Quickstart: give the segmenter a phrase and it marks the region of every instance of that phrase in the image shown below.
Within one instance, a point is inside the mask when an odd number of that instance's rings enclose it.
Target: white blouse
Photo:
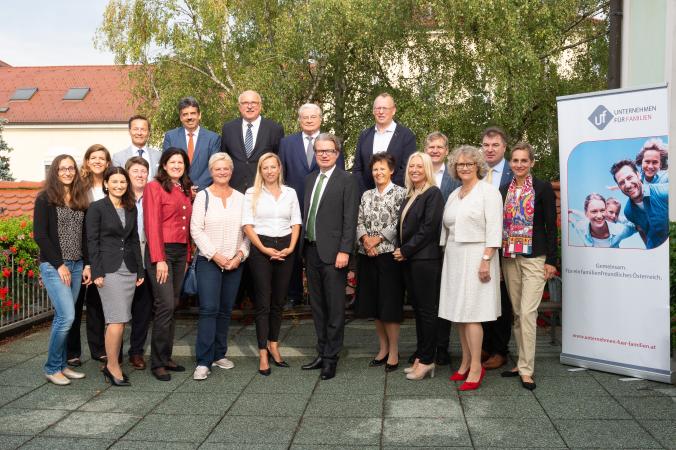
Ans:
[[[242,217],[244,201],[244,195],[234,189],[227,199],[225,208],[222,200],[210,192],[208,208],[205,213],[206,194],[207,188],[197,194],[193,206],[190,229],[191,235],[199,250],[199,254],[211,260],[215,254],[219,253],[230,259],[234,257],[241,250],[245,258],[248,256],[250,243],[243,233],[242,226]]]
[[[243,225],[252,225],[256,234],[269,237],[282,237],[291,234],[291,226],[302,224],[301,214],[299,204],[295,190],[287,186],[282,186],[280,195],[277,199],[263,186],[257,202],[255,215],[253,211],[253,203],[254,187],[247,189],[244,200]]]

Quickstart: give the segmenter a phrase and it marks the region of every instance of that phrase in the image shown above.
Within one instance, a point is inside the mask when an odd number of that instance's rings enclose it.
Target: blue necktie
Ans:
[[[245,143],[245,149],[247,158],[249,158],[251,155],[253,151],[253,136],[252,129],[253,125],[250,123],[247,124],[248,129],[247,130],[244,145]]]

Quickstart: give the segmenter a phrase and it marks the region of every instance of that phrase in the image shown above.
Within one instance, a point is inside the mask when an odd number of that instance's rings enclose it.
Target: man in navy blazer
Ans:
[[[149,168],[148,176],[152,179],[156,175],[159,162],[161,155],[161,151],[154,148],[148,147],[147,143],[150,135],[150,123],[148,119],[141,115],[134,115],[129,119],[128,124],[129,132],[132,143],[129,147],[113,154],[112,161],[115,166],[121,167],[125,167],[127,161],[132,157],[139,156],[148,162]]]
[[[447,136],[440,132],[436,131],[431,133],[426,137],[424,150],[431,158],[433,165],[433,172],[436,184],[440,189],[445,203],[452,191],[461,186],[461,181],[451,177],[448,169],[446,165],[446,158],[449,152]],[[438,365],[445,365],[450,364],[450,354],[449,350],[451,323],[445,319],[437,318],[436,356],[434,361]]]
[[[211,156],[221,150],[220,135],[200,126],[201,115],[199,105],[194,97],[185,97],[178,102],[179,118],[183,126],[168,131],[165,135],[163,145],[163,151],[173,147],[183,149],[188,155],[191,162],[189,176],[197,190],[201,190],[213,183],[208,167],[208,162]]]
[[[508,344],[511,336],[512,316],[512,308],[504,280],[501,280],[501,303],[502,315],[495,321],[482,323],[484,331],[483,348],[482,354],[487,358],[482,365],[488,370],[500,368],[507,362]],[[498,189],[509,184],[513,177],[513,173],[505,157],[508,139],[506,133],[500,127],[490,127],[485,129],[481,135],[482,147],[485,159],[489,167],[489,171],[485,179]]]
[[[360,194],[369,189],[373,189],[375,185],[369,167],[370,160],[374,153],[386,152],[392,155],[395,161],[395,169],[391,180],[397,185],[404,186],[404,178],[406,170],[406,166],[409,156],[416,151],[416,138],[411,130],[393,120],[396,113],[396,105],[392,96],[386,92],[376,96],[373,106],[373,113],[375,120],[375,126],[363,130],[358,139],[352,172],[357,179],[360,189]]]
[[[232,158],[234,166],[230,186],[244,194],[246,189],[253,186],[259,157],[268,152],[279,153],[280,140],[284,137],[284,131],[282,125],[269,119],[261,117],[262,100],[259,94],[254,91],[248,90],[241,93],[238,99],[238,106],[241,117],[225,123],[222,128],[221,151],[228,153]]]
[[[314,141],[320,133],[320,128],[322,120],[322,110],[317,104],[307,103],[298,108],[298,120],[302,131],[286,136],[280,141],[279,150],[279,155],[282,165],[284,181],[286,185],[291,187],[296,191],[301,211],[304,211],[304,190],[306,176],[319,169],[314,154]],[[289,287],[287,308],[299,305],[303,298],[302,271],[302,258],[299,251],[297,256]],[[344,158],[341,152],[336,165],[344,171]]]

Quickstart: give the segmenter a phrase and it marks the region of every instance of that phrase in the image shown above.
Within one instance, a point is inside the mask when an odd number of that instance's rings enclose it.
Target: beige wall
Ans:
[[[126,122],[125,124],[75,125],[16,125],[6,124],[3,133],[3,138],[13,150],[10,154],[10,168],[15,179],[19,181],[40,181],[44,179],[44,169],[56,155],[64,153],[71,154],[79,164],[86,149],[93,144],[103,144],[112,154],[131,145]]]

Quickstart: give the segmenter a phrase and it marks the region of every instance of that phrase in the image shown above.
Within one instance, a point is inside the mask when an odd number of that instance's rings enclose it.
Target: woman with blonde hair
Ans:
[[[482,322],[496,320],[501,314],[500,291],[500,267],[497,253],[502,241],[502,200],[498,189],[488,182],[482,182],[488,171],[488,166],[479,148],[463,145],[452,152],[449,162],[449,173],[462,182],[461,186],[451,193],[444,208],[440,243],[444,248],[444,257],[441,281],[439,308],[439,317],[456,323],[462,349],[462,360],[459,368],[451,377],[451,381],[464,381],[459,390],[473,390],[478,389],[486,372],[481,363],[481,351],[483,336]]]
[[[87,340],[92,358],[103,362],[107,359],[104,339],[105,329],[105,320],[100,295],[95,286],[87,286],[80,289],[75,308],[75,318],[68,336],[67,349],[68,364],[76,367],[81,365],[81,339],[80,328],[83,306],[87,305],[87,319],[86,326]],[[88,199],[88,204],[105,198],[104,187],[104,174],[107,169],[112,166],[112,160],[109,152],[102,144],[93,144],[86,150],[80,170],[80,177]]]
[[[394,260],[403,262],[404,279],[409,301],[414,309],[415,315],[417,344],[413,366],[405,369],[407,380],[422,380],[427,376],[434,377],[435,364],[437,310],[439,302],[439,289],[441,273],[441,251],[439,245],[439,239],[444,201],[442,193],[436,185],[430,156],[424,153],[414,153],[409,157],[405,176],[407,194],[401,206],[398,227],[400,246],[393,251]]]
[[[254,185],[246,191],[245,196],[243,219],[244,231],[253,245],[249,262],[254,283],[254,298],[256,310],[256,329],[259,353],[259,373],[267,377],[271,372],[269,360],[279,367],[289,367],[281,357],[278,346],[282,315],[282,310],[293,269],[294,250],[299,238],[302,221],[298,199],[294,189],[284,185],[281,162],[275,153],[266,153],[259,158]]]

